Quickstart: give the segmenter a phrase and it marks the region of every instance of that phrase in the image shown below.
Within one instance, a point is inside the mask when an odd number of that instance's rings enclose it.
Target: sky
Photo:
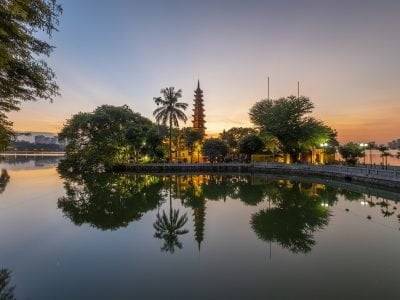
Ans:
[[[145,0],[62,0],[63,12],[59,28],[50,41],[57,47],[48,61],[55,71],[62,95],[50,103],[43,101],[24,104],[21,111],[9,114],[16,130],[58,132],[68,118],[79,111],[91,111],[101,104],[128,105],[134,110],[151,119],[155,105],[153,101],[163,87],[172,86],[183,89],[183,101],[193,105],[193,93],[198,78],[204,91],[207,131],[212,134],[234,126],[251,126],[248,116],[249,109],[257,101],[267,97],[267,77],[270,76],[270,94],[273,99],[297,93],[297,81],[300,81],[300,93],[311,98],[315,105],[314,115],[336,129],[340,141],[374,141],[383,143],[400,137],[400,0],[245,0]]]

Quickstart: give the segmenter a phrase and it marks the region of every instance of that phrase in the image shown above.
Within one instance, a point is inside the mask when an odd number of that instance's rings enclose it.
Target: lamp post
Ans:
[[[365,166],[366,162],[366,157],[365,150],[368,146],[368,144],[364,143],[360,143],[360,145],[359,145],[363,150],[363,155],[364,153],[363,158],[363,163]]]
[[[320,146],[322,147],[323,151],[323,155],[324,165],[325,163],[325,157],[326,153],[325,149],[328,147],[328,143],[324,142],[326,143],[321,143]]]

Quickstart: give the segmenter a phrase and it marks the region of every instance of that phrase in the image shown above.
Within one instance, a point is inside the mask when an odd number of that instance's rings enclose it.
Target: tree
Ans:
[[[228,146],[225,141],[215,138],[209,138],[211,139],[206,139],[204,142],[202,151],[204,156],[207,156],[210,161],[211,162],[220,161],[225,157],[228,152]]]
[[[15,286],[11,285],[11,272],[7,269],[0,269],[0,299],[3,300],[15,300],[16,298],[14,295]]]
[[[313,110],[314,106],[310,99],[306,97],[300,97],[290,96],[285,98],[281,98],[276,100],[262,100],[258,102],[251,108],[249,113],[251,121],[264,132],[276,137],[279,141],[282,152],[290,154],[292,162],[298,161],[300,154],[309,151],[313,148],[318,147],[322,143],[332,143],[336,142],[336,132],[321,121],[308,116]]]
[[[239,145],[239,152],[246,155],[249,162],[251,155],[259,153],[263,151],[265,147],[264,141],[257,135],[256,134],[252,134],[244,137],[240,140]]]
[[[346,144],[339,147],[339,152],[343,158],[346,162],[347,163],[351,165],[355,165],[357,163],[358,159],[364,157],[365,153],[364,149],[358,144],[353,142],[350,142]]]
[[[366,150],[367,148],[369,151],[370,164],[372,165],[372,150],[375,149],[376,149],[376,143],[373,141],[369,142],[368,142]]]
[[[389,151],[389,147],[385,145],[379,145],[378,149],[381,153],[382,163],[383,166],[384,164],[386,167],[387,169],[388,163],[388,157],[392,156],[391,155]]]
[[[193,154],[196,143],[200,142],[203,139],[204,135],[199,131],[189,127],[182,129],[182,134],[185,145],[187,148],[189,152],[191,159],[191,164],[193,161]]]
[[[189,104],[177,101],[182,97],[182,90],[175,91],[175,87],[168,87],[161,90],[162,97],[155,97],[154,100],[157,106],[159,106],[153,113],[156,119],[157,123],[165,125],[169,124],[169,161],[172,162],[172,130],[173,126],[178,127],[179,125],[179,121],[187,122],[187,118],[184,112]]]
[[[66,160],[70,163],[72,167],[82,170],[93,171],[110,168],[115,164],[128,162],[132,157],[136,162],[143,152],[147,141],[150,136],[148,132],[152,132],[155,128],[154,124],[148,119],[143,117],[139,114],[134,112],[127,106],[118,107],[108,105],[104,105],[97,108],[91,113],[78,113],[68,120],[59,135],[59,139],[67,141],[66,152]]]
[[[52,100],[58,93],[59,88],[55,80],[55,75],[53,71],[41,57],[50,55],[54,48],[46,41],[39,39],[40,33],[44,32],[50,37],[57,28],[62,9],[56,0],[1,0],[0,5],[0,124],[0,146],[4,149],[12,138],[11,123],[7,119],[5,113],[18,110],[22,101],[31,101],[39,99]]]
[[[237,154],[239,151],[239,143],[242,138],[248,135],[252,134],[256,134],[257,132],[256,130],[252,128],[234,127],[226,131],[225,129],[220,135],[219,134],[220,139],[224,140],[228,145],[229,147],[229,152],[233,154]]]

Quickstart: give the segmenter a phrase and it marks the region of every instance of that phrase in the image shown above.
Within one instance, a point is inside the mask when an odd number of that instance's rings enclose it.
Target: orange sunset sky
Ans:
[[[61,1],[64,10],[59,30],[50,41],[57,46],[49,61],[56,73],[62,95],[51,104],[43,101],[24,104],[21,111],[9,114],[16,130],[58,132],[67,118],[80,111],[90,111],[100,104],[128,105],[134,110],[152,119],[153,97],[158,96],[161,87],[174,86],[183,90],[183,101],[192,104],[194,87],[199,77],[204,92],[208,133],[215,133],[233,126],[250,126],[248,112],[251,105],[267,95],[267,76],[271,77],[270,95],[274,98],[297,93],[297,81],[301,81],[301,94],[310,97],[315,104],[315,115],[337,130],[340,141],[373,141],[383,143],[400,137],[400,30],[400,1],[324,1],[250,1],[244,5],[242,1],[181,1],[140,3],[127,1],[86,3],[77,0]],[[163,21],[165,15],[169,15],[169,22]]]

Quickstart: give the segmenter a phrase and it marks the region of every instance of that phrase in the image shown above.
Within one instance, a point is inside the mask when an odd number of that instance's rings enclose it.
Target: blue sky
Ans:
[[[400,122],[398,116],[400,109],[400,1],[349,0],[345,1],[284,0],[278,1],[191,1],[63,0],[64,11],[59,30],[51,40],[57,47],[49,60],[56,72],[62,95],[51,104],[45,102],[27,103],[20,112],[11,114],[16,130],[58,131],[67,118],[80,111],[89,111],[102,104],[128,105],[149,118],[155,105],[152,100],[162,87],[173,86],[183,89],[183,100],[191,104],[196,81],[200,79],[205,95],[207,126],[212,133],[234,126],[249,126],[247,112],[254,102],[266,96],[266,77],[271,76],[271,97],[278,97],[296,93],[297,80],[301,81],[301,93],[311,98],[316,106],[315,114],[337,129],[341,140],[382,141],[400,137]]]

